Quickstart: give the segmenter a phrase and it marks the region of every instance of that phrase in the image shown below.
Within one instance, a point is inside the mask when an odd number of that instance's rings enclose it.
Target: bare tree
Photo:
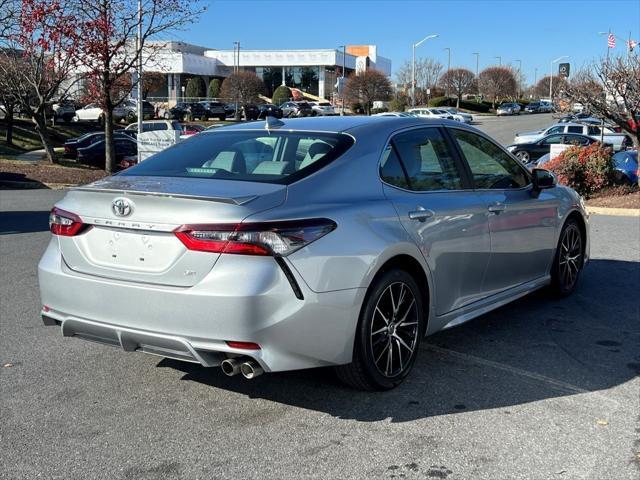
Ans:
[[[463,95],[475,90],[476,80],[474,73],[468,69],[462,68],[453,68],[446,72],[440,78],[440,85],[443,86],[449,85],[457,98],[457,107],[459,107]]]
[[[128,95],[127,89],[121,87],[127,84],[126,80],[136,68],[138,60],[142,56],[144,66],[155,65],[159,53],[166,45],[162,42],[151,42],[158,36],[184,27],[194,22],[204,9],[200,0],[179,1],[175,0],[143,0],[140,18],[137,0],[96,0],[90,1],[76,0],[78,17],[82,30],[81,42],[78,51],[78,57],[82,65],[81,71],[90,77],[94,90],[93,95],[104,111],[105,137],[105,165],[107,172],[112,172],[115,162],[115,147],[113,137],[113,109],[123,102]],[[138,26],[141,26],[141,38],[137,41]],[[133,87],[136,83],[128,83]]]
[[[224,98],[235,100],[240,105],[257,102],[258,96],[265,92],[265,86],[263,82],[255,73],[241,71],[231,75],[224,80],[222,84],[220,94]],[[236,118],[239,119],[241,114],[240,108],[237,108],[235,114]]]
[[[497,102],[503,98],[512,97],[516,94],[517,86],[516,79],[511,69],[506,67],[490,67],[479,73],[478,82],[480,91],[491,99],[494,109]]]
[[[549,96],[550,80],[551,77],[548,75],[538,81],[534,88],[535,95],[539,98],[545,98]],[[558,98],[565,90],[567,86],[567,82],[565,77],[557,76],[553,76],[552,89],[553,89],[552,96],[554,98]]]
[[[634,55],[627,58],[617,57],[608,61],[601,60],[590,68],[579,72],[566,87],[565,96],[573,102],[580,102],[593,114],[613,122],[631,137],[635,146],[640,148],[640,83],[640,57]]]
[[[416,102],[420,104],[428,102],[428,96],[425,90],[435,87],[437,84],[443,69],[443,65],[439,62],[430,58],[421,58],[416,60],[416,67],[415,71],[416,79]],[[396,77],[399,83],[405,84],[410,90],[412,75],[412,65],[411,61],[406,61],[396,73]]]
[[[29,115],[41,140],[49,161],[54,162],[56,158],[47,130],[46,113],[55,99],[65,96],[72,83],[68,80],[75,66],[75,54],[79,37],[75,17],[72,15],[70,1],[60,0],[53,2],[42,0],[22,0],[19,10],[14,10],[5,29],[5,35],[0,40],[0,75],[14,93],[21,109]]]
[[[390,99],[393,94],[393,90],[390,82],[387,76],[382,72],[375,70],[368,70],[358,75],[351,75],[346,81],[344,93],[346,100],[353,103],[360,103],[364,104],[366,114],[369,115],[373,101],[379,100],[384,101]]]

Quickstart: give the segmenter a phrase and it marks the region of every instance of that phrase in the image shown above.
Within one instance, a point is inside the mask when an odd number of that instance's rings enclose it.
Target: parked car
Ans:
[[[71,122],[75,115],[76,110],[73,102],[66,100],[53,104],[52,107],[53,114],[55,115],[56,120],[61,120],[65,122]]]
[[[283,113],[283,117],[305,117],[313,115],[313,111],[311,106],[308,102],[304,101],[291,101],[283,103],[280,107]]]
[[[590,137],[579,134],[551,134],[533,142],[508,145],[507,149],[525,164],[535,161],[550,151],[551,145],[555,144],[578,145],[584,146],[589,145],[598,141]]]
[[[143,132],[155,131],[170,130],[182,131],[182,126],[179,121],[175,120],[151,120],[142,122]],[[124,128],[124,133],[135,137],[138,131],[138,127],[137,123],[133,123]]]
[[[520,113],[521,109],[520,105],[516,103],[504,103],[499,106],[496,110],[496,115],[500,116],[507,115],[515,115]]]
[[[76,122],[81,121],[89,121],[103,123],[105,114],[102,108],[93,102],[75,111],[75,115],[72,120]],[[126,113],[124,108],[121,104],[113,109],[113,120],[117,122],[121,121],[125,116]]]
[[[600,140],[602,136],[602,130],[601,126],[570,122],[568,123],[561,123],[555,124],[543,130],[531,132],[522,132],[515,135],[513,144],[529,143],[534,142],[546,136],[553,134],[568,133],[572,133],[590,136],[596,140]],[[626,148],[628,140],[624,134],[618,133],[608,127],[604,127],[604,143],[611,145],[615,152]]]
[[[329,102],[308,102],[312,109],[312,116],[327,116],[338,115],[333,105]]]
[[[638,160],[638,150],[629,150],[616,153],[613,157],[617,174],[617,179],[618,183],[629,184],[638,184],[640,174]]]
[[[473,116],[470,114],[461,111],[453,107],[449,107],[441,109],[453,116],[453,119],[462,123],[471,124],[473,120]]]
[[[530,102],[529,104],[525,106],[524,111],[527,113],[542,113],[542,107],[541,102]]]
[[[259,117],[260,111],[257,105],[253,104],[247,104],[242,106],[242,115],[244,119],[248,121],[253,120],[257,120]]]
[[[79,137],[69,139],[63,144],[64,152],[63,156],[66,158],[75,159],[78,155],[78,149],[86,147],[96,142],[104,140],[105,136],[105,132],[91,132]],[[120,130],[113,133],[115,139],[127,136],[129,136]]]
[[[385,390],[404,381],[415,363],[423,337],[467,321],[548,285],[557,296],[571,295],[589,255],[588,216],[576,191],[555,184],[555,177],[544,169],[530,172],[496,142],[474,128],[437,119],[354,117],[313,118],[235,125],[208,131],[164,150],[116,175],[69,191],[55,205],[49,218],[53,237],[38,266],[43,322],[61,326],[64,335],[192,362],[251,379],[263,373],[333,365],[343,381],[357,388]],[[264,161],[248,166],[244,152],[260,152]]]
[[[217,118],[221,121],[224,121],[226,119],[225,106],[222,102],[214,101],[202,101],[198,103],[204,107],[206,114],[207,118]]]
[[[416,116],[408,112],[382,112],[380,113],[374,114],[371,116],[397,117],[414,117]]]
[[[122,105],[124,109],[125,113],[125,117],[127,121],[131,123],[137,121],[137,113],[138,103],[136,99],[130,99],[125,101]],[[142,104],[143,112],[143,120],[152,119],[155,117],[155,108],[150,102],[143,100]]]
[[[77,149],[77,159],[78,163],[95,166],[103,169],[105,165],[105,141],[103,139],[84,147]],[[137,155],[137,142],[133,139],[127,136],[123,136],[114,138],[115,154],[116,155],[115,162],[116,165],[120,163],[125,156]]]
[[[268,115],[276,118],[283,118],[283,111],[279,106],[267,103],[259,105],[259,110],[258,119],[265,119]]]
[[[195,135],[205,130],[205,126],[198,124],[182,124],[181,133],[181,138],[183,137],[187,138],[191,136]]]
[[[175,119],[182,121],[186,117],[189,112],[189,105],[183,102],[179,102],[172,107],[164,111],[163,116],[165,120]]]
[[[407,110],[407,112],[415,116],[419,117],[435,119],[436,118],[453,120],[453,115],[447,112],[443,111],[439,111],[439,109],[433,108],[412,108]]]

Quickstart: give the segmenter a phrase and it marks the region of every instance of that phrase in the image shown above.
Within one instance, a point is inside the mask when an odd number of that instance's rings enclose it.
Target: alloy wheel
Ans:
[[[527,163],[529,160],[529,153],[525,151],[521,151],[516,153],[516,157],[522,161],[523,163]]]
[[[558,266],[559,270],[558,272],[560,281],[566,289],[571,289],[576,283],[582,264],[582,240],[581,233],[576,225],[572,224],[566,228],[561,239]]]
[[[375,366],[379,373],[386,377],[395,377],[402,373],[410,364],[415,353],[419,332],[417,303],[414,294],[407,284],[403,282],[394,282],[385,289],[378,299],[374,311],[370,329],[370,346]]]

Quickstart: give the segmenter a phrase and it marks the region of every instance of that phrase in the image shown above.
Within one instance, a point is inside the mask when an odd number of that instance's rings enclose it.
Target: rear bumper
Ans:
[[[254,358],[265,371],[278,371],[344,364],[351,361],[355,331],[364,289],[352,289],[321,293],[312,292],[292,268],[304,298],[298,299],[283,271],[273,258],[236,255],[223,255],[205,278],[193,287],[171,287],[118,281],[74,272],[65,265],[55,237],[51,241],[38,267],[42,303],[49,310],[42,313],[45,324],[61,325],[63,335],[77,337],[117,346],[129,351],[140,351],[199,363],[205,366],[215,366],[228,356],[245,355]],[[228,347],[226,341],[254,342],[261,346],[261,350],[245,350]]]

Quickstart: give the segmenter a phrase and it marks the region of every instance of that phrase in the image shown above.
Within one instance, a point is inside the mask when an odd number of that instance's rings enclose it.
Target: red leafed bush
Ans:
[[[569,186],[582,195],[587,196],[596,192],[612,184],[614,180],[615,164],[612,158],[612,148],[603,146],[597,142],[585,147],[573,146],[568,148],[544,166],[546,168],[556,174],[559,183]]]

